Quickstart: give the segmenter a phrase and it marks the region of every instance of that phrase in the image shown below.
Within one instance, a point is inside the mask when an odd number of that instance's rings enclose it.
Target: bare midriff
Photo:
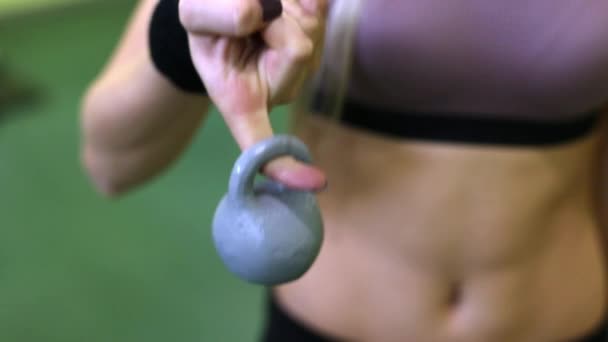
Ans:
[[[597,186],[595,162],[600,145],[597,133],[573,142],[547,147],[478,146],[467,144],[451,144],[394,139],[347,127],[320,117],[300,115],[294,131],[311,149],[317,165],[328,174],[329,189],[318,196],[325,224],[325,239],[320,255],[310,271],[297,281],[277,288],[275,294],[281,306],[294,318],[320,333],[340,340],[384,342],[477,342],[541,342],[573,341],[597,328],[605,315],[608,301],[605,252],[594,194]]]

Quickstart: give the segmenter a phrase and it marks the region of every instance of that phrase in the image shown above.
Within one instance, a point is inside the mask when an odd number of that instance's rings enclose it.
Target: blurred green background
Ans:
[[[215,205],[225,190],[229,173],[238,151],[217,113],[213,114],[185,154],[171,170],[148,185],[118,200],[105,200],[93,191],[81,168],[78,156],[79,145],[78,106],[83,92],[102,66],[120,35],[136,1],[116,0],[84,2],[68,6],[46,6],[44,10],[26,11],[8,16],[0,2],[0,69],[0,342],[180,341],[255,341],[262,328],[265,289],[238,281],[224,269],[211,243],[210,224]],[[273,122],[278,131],[286,129],[286,116],[274,113]]]
[[[85,2],[94,1],[96,0],[0,0],[0,17],[13,16],[17,14],[29,14],[32,12],[44,10],[54,7],[75,4],[79,4]]]

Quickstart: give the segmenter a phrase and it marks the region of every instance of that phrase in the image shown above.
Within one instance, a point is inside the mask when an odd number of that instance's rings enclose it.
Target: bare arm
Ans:
[[[148,51],[147,32],[150,19],[157,0],[141,0],[115,52],[102,72],[86,93],[82,106],[82,124],[83,140],[81,153],[83,163],[98,191],[108,196],[117,196],[149,180],[163,171],[178,157],[187,145],[206,115],[210,101],[202,96],[190,94],[179,90],[160,75],[151,62]]]
[[[210,96],[222,114],[236,141],[243,149],[273,134],[268,115],[271,106],[291,101],[314,65],[322,40],[326,9],[326,0],[181,0],[170,4],[179,5],[180,20],[187,33],[192,61]],[[158,0],[141,0],[122,41],[103,72],[86,94],[82,112],[83,140],[82,157],[86,168],[99,191],[110,196],[117,195],[145,182],[168,167],[186,146],[208,110],[209,100],[203,97],[182,92],[169,83],[155,68],[148,54],[148,25]],[[326,179],[320,170],[288,158],[280,158],[269,163],[265,170],[268,175],[290,186],[305,189],[321,189]],[[285,9],[272,19],[265,16],[268,4]],[[263,44],[252,43],[253,36],[258,32]]]

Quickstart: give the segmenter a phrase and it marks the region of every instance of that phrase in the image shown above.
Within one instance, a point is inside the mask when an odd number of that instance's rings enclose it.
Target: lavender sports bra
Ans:
[[[356,33],[352,74],[341,119],[344,123],[397,137],[470,143],[532,145],[562,143],[583,136],[593,128],[600,109],[608,102],[608,0],[522,0],[500,1],[472,0],[363,0],[362,10]]]

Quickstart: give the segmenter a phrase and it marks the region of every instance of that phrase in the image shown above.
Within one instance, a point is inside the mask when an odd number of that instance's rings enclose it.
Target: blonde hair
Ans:
[[[333,0],[328,14],[322,62],[320,68],[312,78],[304,93],[302,104],[309,110],[313,102],[317,100],[317,111],[333,119],[337,119],[341,116],[342,107],[350,79],[352,69],[354,44],[363,0]],[[315,99],[315,94],[322,95]]]

